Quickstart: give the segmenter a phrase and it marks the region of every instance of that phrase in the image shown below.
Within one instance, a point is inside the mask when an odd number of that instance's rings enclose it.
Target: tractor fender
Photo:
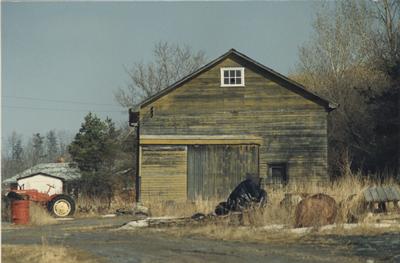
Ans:
[[[22,200],[24,199],[23,196],[13,191],[11,191],[6,194],[6,195],[9,199],[18,200]]]
[[[52,194],[54,195],[50,195],[49,198],[48,202],[50,202],[56,197],[61,195],[59,194]]]

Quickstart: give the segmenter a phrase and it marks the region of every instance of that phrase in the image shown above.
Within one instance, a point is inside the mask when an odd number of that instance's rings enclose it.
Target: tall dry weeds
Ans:
[[[283,187],[278,188],[274,187],[267,187],[266,190],[268,194],[268,201],[266,206],[261,213],[259,210],[254,213],[244,214],[250,218],[248,220],[251,225],[282,224],[290,226],[294,225],[294,217],[296,204],[289,206],[284,206],[280,203],[285,197],[286,194],[299,195],[305,196],[306,194],[311,195],[319,193],[324,193],[334,198],[338,206],[338,213],[336,219],[336,223],[346,223],[352,220],[351,217],[355,220],[362,221],[367,212],[363,199],[363,190],[370,186],[393,184],[393,181],[376,182],[359,174],[353,174],[348,170],[345,176],[336,181],[324,184],[314,182],[298,183]],[[178,216],[176,217],[190,216],[196,213],[203,213],[205,214],[212,213],[218,203],[225,200],[215,198],[211,199],[198,199],[194,201],[170,202],[162,201],[155,199],[143,204],[148,207],[152,216]]]
[[[143,205],[148,206],[151,216],[168,216],[185,217],[190,216],[196,213],[201,213],[208,214],[213,212],[217,203],[222,202],[216,198],[206,199],[198,199],[194,201],[166,201],[158,200],[155,198],[147,202]]]
[[[42,225],[54,224],[58,222],[57,220],[50,215],[46,208],[41,205],[41,204],[33,202],[30,202],[29,210],[30,222],[31,225],[39,226]]]
[[[114,194],[110,200],[103,198],[90,198],[85,196],[81,196],[76,199],[76,217],[88,217],[107,214],[108,213],[114,213],[117,209],[121,209],[126,210],[132,209],[135,201],[135,197],[134,193],[121,192]]]
[[[71,263],[79,262],[86,263],[91,263],[100,262],[99,259],[95,259],[91,256],[81,251],[61,246],[55,246],[49,245],[47,240],[42,237],[42,245],[2,245],[2,254],[1,258],[3,262],[26,263],[52,263],[56,262]]]

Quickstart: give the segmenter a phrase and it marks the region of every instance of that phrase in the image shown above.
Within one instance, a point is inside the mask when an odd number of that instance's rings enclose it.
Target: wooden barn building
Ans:
[[[235,186],[247,176],[262,177],[266,183],[281,184],[316,181],[323,182],[328,180],[327,167],[327,114],[337,106],[322,97],[307,91],[304,87],[241,53],[232,49],[220,57],[141,103],[139,109],[139,131],[140,137],[139,160],[139,191],[140,201],[159,200],[181,200],[216,197],[226,197]]]

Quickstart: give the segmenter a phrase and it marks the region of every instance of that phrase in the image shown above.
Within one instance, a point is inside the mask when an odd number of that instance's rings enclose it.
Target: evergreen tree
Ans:
[[[104,121],[103,121],[95,115],[90,112],[85,118],[78,133],[76,135],[73,141],[69,146],[68,149],[72,159],[82,171],[81,188],[82,193],[88,196],[105,197],[110,201],[112,194],[112,173],[118,149],[117,138],[117,132],[114,123],[108,118]]]
[[[69,145],[68,150],[72,158],[77,164],[82,171],[91,172],[98,172],[102,169],[112,167],[115,160],[116,150],[116,132],[114,124],[109,118],[103,121],[95,115],[90,112],[85,118],[78,133],[76,135],[72,143]]]

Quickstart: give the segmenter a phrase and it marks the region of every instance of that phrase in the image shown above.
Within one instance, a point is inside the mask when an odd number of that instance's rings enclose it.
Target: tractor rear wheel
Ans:
[[[49,212],[53,215],[53,216],[62,218],[63,217],[67,217],[73,215],[75,211],[75,202],[70,196],[66,195],[57,195],[49,202],[47,207]]]

